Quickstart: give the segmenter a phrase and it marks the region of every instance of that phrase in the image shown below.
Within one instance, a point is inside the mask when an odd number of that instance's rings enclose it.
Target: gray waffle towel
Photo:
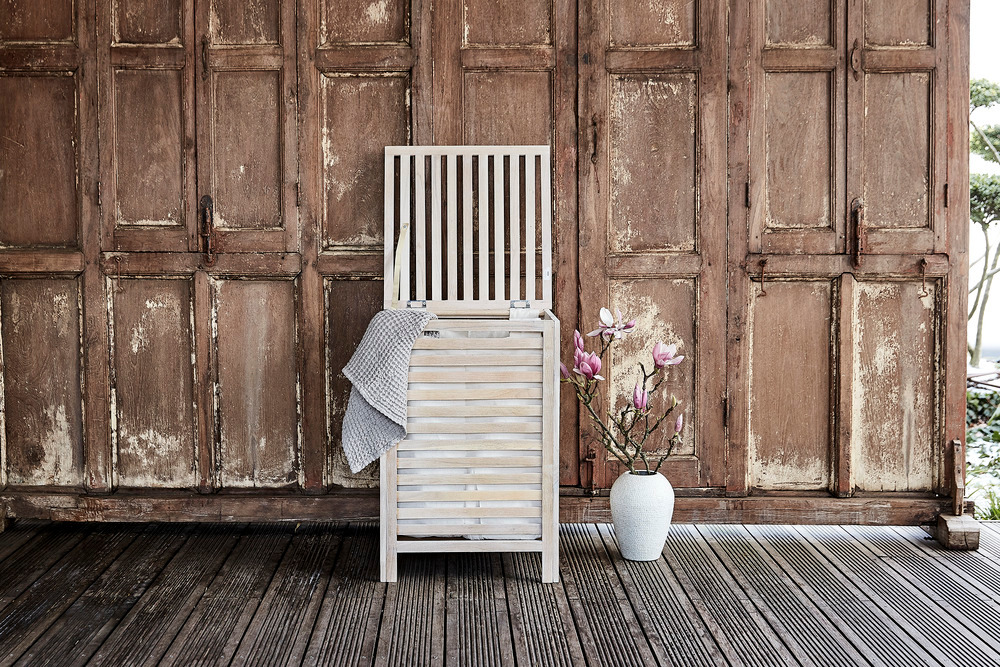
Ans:
[[[357,473],[406,436],[408,366],[413,345],[417,337],[434,315],[424,310],[382,310],[374,316],[354,354],[343,370],[344,374],[353,384],[342,428],[342,446],[352,472]]]

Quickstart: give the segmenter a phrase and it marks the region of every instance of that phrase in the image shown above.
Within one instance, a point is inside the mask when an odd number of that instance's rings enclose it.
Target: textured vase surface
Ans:
[[[674,491],[668,480],[661,474],[634,474],[625,471],[614,483],[610,492],[610,506],[617,539],[623,558],[636,561],[650,561],[660,558],[669,530],[674,506]]]

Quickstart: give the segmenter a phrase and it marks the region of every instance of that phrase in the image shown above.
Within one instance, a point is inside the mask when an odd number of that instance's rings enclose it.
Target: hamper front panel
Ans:
[[[408,437],[399,444],[396,453],[397,504],[397,535],[404,536],[535,538],[541,536],[543,471],[543,383],[543,322],[535,321],[521,323],[499,320],[470,322],[442,321],[432,323],[415,344],[410,363],[408,398]]]

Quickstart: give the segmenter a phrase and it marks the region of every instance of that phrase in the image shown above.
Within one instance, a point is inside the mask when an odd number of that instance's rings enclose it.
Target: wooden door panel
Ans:
[[[270,488],[293,485],[298,482],[297,399],[298,388],[295,343],[295,286],[293,281],[249,280],[214,280],[214,346],[217,352],[217,408],[220,487]]]
[[[938,290],[935,282],[867,280],[855,283],[851,315],[853,324],[852,395],[853,402],[851,436],[853,488],[867,491],[930,491],[936,487],[941,463],[939,459],[939,400],[936,388],[940,379],[937,360],[940,354],[937,309]]]
[[[283,226],[282,204],[283,176],[281,97],[282,78],[279,70],[258,70],[254,71],[216,71],[212,77],[212,131],[213,149],[209,184],[200,185],[203,191],[212,193],[215,201],[215,227],[220,230],[280,230]]]
[[[329,483],[352,487],[375,487],[378,483],[378,466],[375,462],[356,475],[351,473],[340,443],[340,435],[350,393],[351,384],[342,372],[362,338],[372,317],[382,309],[383,284],[381,280],[328,279],[324,281],[325,303],[325,343],[328,362],[326,378],[327,412],[326,428],[329,439],[327,451],[327,469],[325,473]]]
[[[276,44],[280,43],[280,0],[210,0],[211,4],[209,22],[211,39],[214,44],[233,45]]]
[[[750,295],[750,326],[752,333],[750,343],[749,400],[750,488],[766,490],[822,490],[830,488],[832,465],[831,383],[833,290],[831,281],[787,281],[753,285]]]
[[[342,248],[381,250],[383,235],[383,148],[388,145],[403,145],[409,143],[410,125],[410,77],[404,73],[339,73],[321,76],[322,114],[322,167],[323,205],[323,249]]]
[[[122,278],[109,280],[112,314],[112,394],[114,437],[116,445],[116,474],[119,487],[150,488],[194,487],[197,483],[194,402],[194,354],[192,328],[193,287],[191,279],[157,279]]]
[[[54,0],[50,2],[40,2],[36,0],[7,0],[0,8],[0,40],[7,42],[71,42],[75,34],[74,0]]]
[[[765,0],[763,8],[764,32],[765,43],[769,46],[832,46],[834,42],[834,28],[838,24],[834,10],[836,0]]]
[[[929,124],[932,101],[931,74],[926,72],[876,72],[865,75],[865,103],[867,107],[862,160],[863,176],[864,223],[867,229],[931,229],[931,221],[934,175],[931,170],[933,133]]]
[[[539,45],[551,43],[551,17],[552,8],[550,0],[520,0],[504,2],[497,2],[493,0],[464,0],[464,43],[470,45]]]
[[[763,174],[765,195],[763,235],[781,234],[783,230],[810,230],[836,233],[834,192],[838,163],[834,140],[830,132],[834,111],[834,77],[830,71],[813,72],[767,72],[764,77],[765,121],[768,131],[764,139],[766,168]]]
[[[2,379],[3,435],[6,457],[0,472],[0,485],[79,486],[83,481],[83,438],[80,347],[80,311],[81,291],[78,279],[10,279],[0,282],[0,325],[3,375]]]
[[[761,18],[751,22],[750,49],[750,88],[762,92],[750,96],[750,170],[746,204],[749,208],[749,243],[751,252],[786,254],[829,254],[845,251],[844,198],[845,143],[844,96],[846,57],[843,52],[844,0],[820,0],[809,3],[807,12],[801,3],[785,0],[755,0],[750,13]]]
[[[78,247],[80,222],[79,163],[78,147],[80,138],[77,109],[78,88],[77,77],[73,72],[21,72],[8,71],[0,73],[0,122],[5,140],[0,143],[0,199],[0,247]]]
[[[471,71],[464,74],[464,142],[469,145],[544,145],[550,143],[552,134],[551,79],[548,71],[513,72],[509,71]]]
[[[115,128],[108,140],[114,146],[114,214],[116,230],[129,227],[174,227],[182,231],[186,227],[184,194],[187,167],[184,152],[184,107],[191,102],[186,99],[182,70],[115,69],[112,76]]]
[[[612,75],[609,82],[610,101],[608,149],[610,153],[609,213],[609,251],[615,253],[659,251],[674,252],[691,252],[695,250],[697,231],[698,168],[697,161],[696,130],[698,123],[697,76],[691,73],[650,75],[644,74]]]
[[[865,18],[865,45],[877,47],[911,47],[931,44],[931,26],[933,19],[932,0],[865,0],[864,6]]]
[[[695,332],[699,296],[697,281],[689,278],[663,279],[613,279],[610,285],[611,303],[620,308],[627,318],[637,318],[637,332],[623,340],[613,351],[606,375],[608,381],[607,406],[621,406],[630,402],[641,364],[649,371],[652,367],[652,347],[658,341],[676,345],[678,353],[686,356],[685,362],[667,369],[667,379],[654,406],[654,413],[669,406],[670,396],[675,396],[680,403],[672,418],[663,424],[658,432],[652,436],[647,448],[651,452],[665,452],[664,442],[672,435],[676,415],[683,412],[685,421],[683,446],[674,452],[679,458],[669,460],[662,469],[675,486],[699,486],[698,459],[704,457],[700,407],[701,398],[697,392],[700,382],[698,339]],[[590,444],[600,451],[600,443],[592,440]],[[585,430],[585,440],[591,440],[589,430]]]
[[[182,24],[184,0],[117,0],[113,7],[112,30],[113,42],[117,44],[179,44],[182,40]]]
[[[683,47],[696,45],[696,23],[700,2],[689,0],[665,0],[661,2],[650,2],[646,0],[623,0],[609,3],[609,12],[610,44],[621,47],[648,46]]]
[[[319,12],[321,19],[318,28],[318,42],[321,46],[329,44],[394,44],[407,42],[409,38],[410,24],[410,2],[406,0],[386,0],[366,5],[362,3],[347,3],[340,0],[324,0],[320,3]]]

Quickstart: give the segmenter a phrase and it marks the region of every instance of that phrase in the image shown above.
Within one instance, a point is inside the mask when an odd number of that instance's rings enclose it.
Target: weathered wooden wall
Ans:
[[[830,494],[945,491],[951,476],[944,443],[963,436],[967,188],[967,0],[656,0],[385,1],[349,3],[330,0],[8,1],[0,4],[0,339],[2,358],[0,484],[10,493],[66,491],[151,493],[166,490],[323,493],[376,483],[374,468],[352,477],[339,450],[339,431],[350,387],[340,372],[381,301],[382,147],[388,144],[549,144],[553,147],[556,310],[568,335],[576,322],[592,329],[598,308],[609,303],[637,317],[646,335],[677,344],[689,360],[674,375],[686,412],[685,447],[666,469],[673,483],[700,495]],[[597,448],[567,390],[562,399],[561,481],[566,487],[607,488],[619,471]],[[643,349],[632,338],[610,363],[608,399],[626,395]],[[211,255],[207,251],[202,196],[213,197]]]

